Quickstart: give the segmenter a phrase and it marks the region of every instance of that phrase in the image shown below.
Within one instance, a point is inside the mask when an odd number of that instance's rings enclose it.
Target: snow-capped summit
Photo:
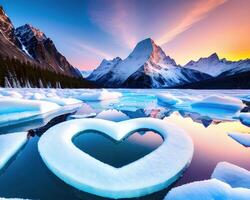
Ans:
[[[100,80],[100,78],[101,78],[106,74],[115,66],[121,62],[123,60],[119,57],[114,58],[113,60],[109,60],[103,59],[101,63],[88,77],[89,80],[94,81]]]
[[[97,81],[101,85],[107,87],[169,87],[182,84],[199,79],[205,79],[209,77],[208,75],[198,72],[194,70],[184,69],[177,65],[174,60],[165,54],[161,47],[157,46],[151,38],[146,39],[141,41],[136,45],[134,49],[126,59],[121,60],[117,63],[111,62],[112,64],[107,65],[105,59],[101,64],[87,79]]]
[[[46,35],[38,29],[29,24],[25,24],[25,25],[19,27],[15,30],[15,34],[20,38],[21,38],[21,41],[25,44],[29,43],[32,39],[34,37],[39,41],[43,41],[47,39]]]
[[[214,77],[220,76],[223,74],[228,74],[233,75],[233,74],[245,71],[250,71],[250,62],[247,58],[247,60],[235,61],[229,61],[224,58],[223,59],[219,59],[218,55],[215,53],[214,53],[208,57],[204,58],[201,58],[197,61],[191,61],[184,66],[185,68],[194,69],[208,74]]]

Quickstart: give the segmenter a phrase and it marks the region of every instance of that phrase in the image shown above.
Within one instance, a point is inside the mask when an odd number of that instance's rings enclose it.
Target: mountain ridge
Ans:
[[[46,36],[43,32],[29,24],[26,24],[17,28],[15,28],[10,19],[5,12],[2,6],[0,8],[0,48],[1,46],[0,56],[8,58],[12,58],[17,59],[25,63],[28,62],[34,65],[43,69],[47,69],[55,72],[74,77],[80,78],[81,74],[71,65],[63,55],[59,52],[51,39],[46,37]]]

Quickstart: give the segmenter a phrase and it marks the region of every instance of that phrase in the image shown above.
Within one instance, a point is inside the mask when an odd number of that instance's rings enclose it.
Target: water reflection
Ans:
[[[103,133],[98,132],[94,131],[85,131],[81,133],[73,139],[73,143],[80,149],[86,153],[99,160],[105,163],[113,166],[118,168],[128,164],[137,160],[143,157],[151,152],[157,148],[161,145],[163,141],[162,137],[158,134],[152,131],[147,130],[138,130],[137,132],[133,133],[127,138],[122,141],[118,142],[107,136]]]

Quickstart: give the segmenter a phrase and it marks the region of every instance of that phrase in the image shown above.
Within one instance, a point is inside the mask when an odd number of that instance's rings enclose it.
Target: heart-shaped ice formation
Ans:
[[[143,196],[164,189],[180,177],[191,161],[193,153],[193,142],[187,134],[177,127],[161,120],[150,118],[139,118],[116,123],[100,119],[81,119],[68,121],[57,125],[51,128],[43,134],[38,144],[39,153],[50,170],[66,183],[82,191],[105,197],[114,198],[129,198]],[[116,140],[120,141],[139,129],[148,129],[153,130],[161,134],[165,141],[156,150],[134,162],[120,168],[116,168],[106,164],[94,158],[77,148],[72,142],[72,138],[80,132],[87,130],[93,130],[102,132]]]

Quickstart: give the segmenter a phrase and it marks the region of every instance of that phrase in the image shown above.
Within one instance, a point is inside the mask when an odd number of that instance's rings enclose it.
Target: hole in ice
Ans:
[[[151,130],[145,129],[140,129],[135,132],[131,133],[130,136],[121,141],[116,141],[110,137],[105,134],[104,133],[90,130],[81,132],[76,136],[72,140],[75,145],[80,149],[91,156],[98,160],[102,162],[110,165],[117,168],[124,166],[137,160],[152,152],[157,148],[163,143],[163,139],[161,135]]]

